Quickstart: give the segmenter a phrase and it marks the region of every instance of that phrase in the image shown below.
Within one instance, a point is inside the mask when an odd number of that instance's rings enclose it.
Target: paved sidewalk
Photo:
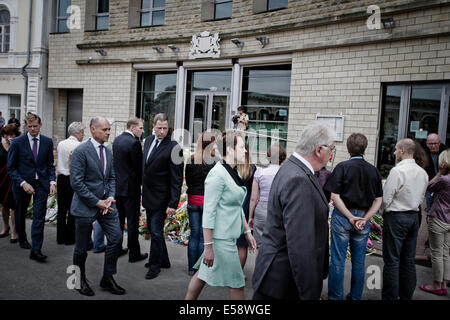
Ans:
[[[95,293],[95,297],[86,297],[81,295],[76,291],[67,289],[66,283],[69,276],[66,272],[68,266],[72,264],[72,258],[74,246],[56,245],[56,226],[46,225],[45,230],[45,238],[42,252],[48,256],[46,263],[38,263],[29,259],[29,250],[21,249],[18,244],[11,244],[8,237],[0,240],[0,299],[21,299],[32,300],[36,299],[53,300],[91,300],[95,299],[110,300],[179,300],[184,299],[190,278],[187,272],[187,247],[167,241],[167,246],[172,266],[170,269],[162,269],[160,275],[156,279],[146,280],[145,275],[147,270],[144,266],[146,261],[135,263],[128,263],[128,256],[119,257],[118,273],[115,277],[118,284],[127,290],[126,295],[116,296],[104,291],[98,286],[102,275],[104,254],[95,254],[89,250],[86,267],[88,279]],[[206,286],[198,299],[207,300],[228,300],[228,289]],[[255,261],[254,254],[249,254],[244,272],[247,279],[245,290],[246,299],[251,299],[253,292],[251,284],[251,279]],[[423,266],[417,266],[418,285],[431,282],[431,269]],[[450,296],[442,297],[429,294],[416,289],[414,299],[435,300],[449,300]],[[370,290],[366,288],[363,295],[364,300],[379,300],[381,296],[381,290],[374,289]],[[371,265],[377,265],[382,272],[382,258],[375,256],[368,256],[366,260],[366,269]],[[350,281],[350,264],[346,263],[346,272],[345,293],[349,291]],[[140,237],[142,252],[149,252],[150,242]],[[324,281],[323,295],[327,293],[327,281]],[[27,219],[27,230],[29,235],[31,221]]]

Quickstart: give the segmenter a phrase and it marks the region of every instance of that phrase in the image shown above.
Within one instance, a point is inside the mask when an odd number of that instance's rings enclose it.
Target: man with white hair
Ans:
[[[57,149],[57,181],[58,193],[57,202],[58,206],[57,219],[57,243],[62,244],[71,245],[75,243],[75,222],[73,217],[70,213],[70,207],[73,195],[73,191],[70,182],[70,158],[73,152],[83,139],[85,126],[80,122],[72,122],[68,128],[69,137],[58,144]]]
[[[253,278],[254,300],[273,299],[319,300],[322,291],[323,281],[327,276],[329,259],[328,246],[328,202],[322,190],[314,173],[324,167],[329,160],[335,147],[333,143],[335,136],[334,130],[318,122],[314,122],[306,127],[302,132],[294,154],[282,165],[274,179],[269,195],[267,221],[264,228],[260,250],[255,265]]]

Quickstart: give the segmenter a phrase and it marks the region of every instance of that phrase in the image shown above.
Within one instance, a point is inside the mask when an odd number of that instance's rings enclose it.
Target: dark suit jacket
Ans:
[[[279,299],[292,299],[299,298],[303,300],[319,299],[322,289],[322,281],[326,278],[328,271],[328,203],[316,177],[303,163],[292,155],[281,167],[275,177],[270,190],[267,217],[262,238],[262,242],[255,265],[253,280],[253,289],[258,291],[264,295]]]
[[[40,137],[37,162],[35,162],[28,138],[28,134],[25,134],[13,139],[10,147],[8,151],[7,171],[14,182],[14,188],[19,191],[20,185],[23,181],[30,183],[36,179],[36,172],[39,178],[39,181],[43,188],[49,192],[50,186],[50,181],[56,181],[53,152],[53,143],[51,139],[41,134]]]
[[[431,153],[430,149],[426,146],[426,143],[423,143],[422,145],[428,157],[428,165],[425,169],[426,173],[427,172],[429,179],[429,180],[433,179],[437,172],[435,172],[434,165],[432,161]],[[447,149],[447,147],[443,144],[441,143],[439,147],[439,151],[438,154],[440,155],[443,151]]]
[[[138,140],[128,132],[124,132],[114,140],[113,147],[113,157],[114,169],[116,177],[116,195],[126,197],[140,198],[141,193],[142,173],[142,147],[140,141]]]
[[[96,206],[99,200],[107,199],[110,197],[115,197],[115,177],[113,165],[113,158],[110,148],[105,148],[106,158],[106,167],[105,174],[102,172],[100,159],[90,139],[79,145],[74,151],[71,157],[70,166],[70,180],[72,188],[74,192],[70,211],[73,216],[86,217],[95,217],[99,210]]]
[[[146,161],[149,150],[155,137],[154,135],[147,138],[144,145],[143,164],[143,178],[142,201],[143,205],[146,209],[151,211],[160,210],[165,210],[169,207],[176,209],[178,205],[183,181],[183,173],[184,165],[182,148],[176,142],[172,140],[169,134],[161,142],[156,151],[148,161]],[[173,160],[178,161],[175,164]]]

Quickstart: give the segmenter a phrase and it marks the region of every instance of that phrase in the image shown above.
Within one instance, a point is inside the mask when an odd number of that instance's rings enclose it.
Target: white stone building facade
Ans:
[[[48,18],[51,14],[51,1],[41,0],[0,0],[0,110],[4,118],[8,121],[12,112],[22,121],[26,112],[35,112],[45,121],[42,132],[51,137],[53,133],[53,90],[48,90],[48,42],[51,22]]]

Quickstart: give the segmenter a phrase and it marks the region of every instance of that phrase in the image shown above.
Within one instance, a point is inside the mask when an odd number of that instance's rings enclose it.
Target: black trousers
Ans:
[[[383,259],[384,263],[383,272],[383,277],[382,300],[411,300],[416,286],[416,276],[415,259],[417,239],[421,216],[420,212],[410,212],[401,212],[384,214],[384,218],[382,235],[383,241]]]
[[[70,208],[72,200],[73,194],[73,190],[70,184],[70,176],[66,176],[60,173],[57,178],[57,190],[58,194],[57,199],[58,206],[57,219],[57,244],[75,244],[75,222],[74,217],[70,213]]]
[[[165,210],[156,211],[152,211],[146,208],[147,222],[148,227],[150,231],[151,237],[150,251],[149,260],[150,267],[148,268],[152,271],[156,271],[160,270],[160,267],[170,265],[170,262],[166,245],[164,237],[164,223],[166,218],[166,214]]]
[[[93,217],[81,217],[75,216],[76,236],[76,240],[73,259],[73,264],[79,266],[82,278],[85,278],[85,262],[88,256],[87,251],[91,241],[92,226],[96,219],[107,237],[107,244],[104,259],[104,276],[111,276],[117,273],[117,263],[119,252],[119,247],[122,242],[122,235],[119,224],[118,213],[116,209],[113,212],[103,215],[99,213]]]
[[[123,234],[125,223],[125,218],[127,221],[128,244],[129,254],[129,258],[139,257],[141,254],[139,240],[139,228],[140,206],[140,198],[116,196],[116,203],[117,209],[119,213],[120,227]]]
[[[30,182],[35,191],[35,195],[28,194],[19,186],[15,186],[14,190],[15,204],[15,224],[19,242],[27,241],[26,226],[26,220],[27,210],[30,203],[31,197],[33,197],[33,219],[31,229],[32,250],[37,251],[41,250],[44,238],[44,230],[46,211],[47,200],[49,192],[50,191],[42,186],[39,180],[34,180]]]

